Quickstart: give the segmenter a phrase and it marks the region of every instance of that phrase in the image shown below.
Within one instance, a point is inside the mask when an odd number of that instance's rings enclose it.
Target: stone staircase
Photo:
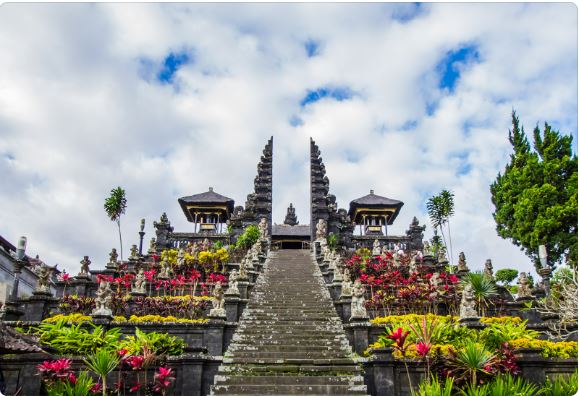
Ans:
[[[212,395],[367,395],[364,383],[362,370],[352,359],[352,352],[320,272],[308,251],[296,250],[281,250],[271,253],[263,274],[258,280],[219,370],[212,388]]]

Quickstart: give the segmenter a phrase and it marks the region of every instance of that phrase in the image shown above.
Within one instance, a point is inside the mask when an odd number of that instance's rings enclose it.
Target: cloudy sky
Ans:
[[[492,258],[495,268],[533,269],[528,259],[508,241],[496,237],[489,186],[506,163],[511,150],[507,139],[511,110],[516,109],[528,132],[546,121],[577,139],[577,8],[572,4],[388,4],[3,4],[0,13],[0,234],[15,243],[21,234],[29,238],[29,253],[75,273],[82,255],[90,255],[94,267],[103,267],[110,249],[118,244],[116,225],[107,218],[102,205],[111,188],[121,186],[127,190],[128,210],[122,221],[126,252],[138,239],[139,219],[147,219],[147,241],[154,233],[152,223],[165,210],[177,231],[192,230],[176,202],[179,197],[205,191],[210,186],[242,205],[252,189],[259,155],[269,136],[274,136],[274,221],[282,223],[288,203],[293,202],[301,223],[309,222],[309,136],[313,137],[320,147],[330,181],[341,208],[373,189],[376,193],[406,202],[391,232],[403,233],[414,215],[427,224],[425,200],[445,188],[455,192],[456,214],[451,220],[454,252],[465,251],[470,268],[482,268],[485,259]]]

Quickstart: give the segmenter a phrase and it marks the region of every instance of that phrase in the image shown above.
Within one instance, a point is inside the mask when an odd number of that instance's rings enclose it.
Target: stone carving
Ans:
[[[265,240],[267,240],[269,235],[268,228],[267,219],[262,217],[258,225],[258,226],[260,233],[260,239]]]
[[[434,288],[438,289],[441,285],[441,282],[440,275],[438,272],[434,272],[429,280],[430,285]]]
[[[423,256],[431,256],[432,254],[432,252],[430,244],[426,239],[423,243],[423,248],[422,253],[423,251]]]
[[[144,270],[142,267],[138,272],[135,278],[132,292],[135,294],[146,294],[146,279],[144,274]]]
[[[116,248],[112,248],[111,252],[109,255],[109,260],[107,264],[106,263],[106,268],[109,269],[117,270],[118,268],[118,254]]]
[[[228,295],[239,295],[240,293],[238,286],[239,275],[237,270],[234,269],[230,274],[229,277],[228,284],[228,288],[225,294]]]
[[[201,246],[201,250],[204,251],[208,251],[210,247],[210,243],[207,237],[202,241]]]
[[[295,210],[292,203],[290,203],[289,207],[288,207],[286,216],[284,222],[284,224],[292,226],[299,224],[299,222],[296,215]]]
[[[156,235],[156,246],[160,248],[160,249],[165,248],[171,248],[170,240],[170,236],[173,231],[173,228],[170,223],[166,214],[167,213],[163,213],[160,218],[160,222],[154,221],[153,225],[155,229]]]
[[[84,256],[83,260],[80,261],[81,267],[79,274],[78,273],[77,277],[81,277],[88,278],[89,276],[89,267],[91,263],[90,259],[89,261],[89,256]]]
[[[93,316],[112,316],[111,304],[112,302],[112,296],[113,292],[110,286],[110,283],[104,280],[102,280],[99,285],[98,289],[97,289],[95,301],[96,305],[95,310],[90,314]]]
[[[517,295],[517,300],[523,299],[527,299],[532,297],[531,291],[530,282],[526,273],[522,271],[519,275],[517,283],[518,284]]]
[[[129,260],[138,260],[139,258],[139,253],[138,248],[136,244],[133,244],[130,250],[130,255]]]
[[[147,253],[150,255],[155,254],[157,253],[156,246],[156,237],[155,239],[154,237],[150,239],[148,251]]]
[[[316,225],[316,240],[320,241],[321,240],[326,238],[327,234],[327,224],[326,220],[322,219],[319,219],[317,224]]]
[[[251,261],[254,263],[258,263],[259,261],[259,254],[260,250],[258,245],[256,242],[251,248]]]
[[[379,239],[375,239],[373,243],[372,255],[375,256],[379,256],[381,253],[381,249],[380,244],[378,240]]]
[[[464,252],[460,252],[459,255],[459,259],[457,269],[458,272],[468,272],[469,270],[467,266],[466,260]]]
[[[485,277],[491,280],[495,280],[494,279],[493,267],[491,259],[487,259],[485,263],[484,273],[483,273]]]
[[[349,269],[346,267],[344,270],[340,297],[351,297],[352,295],[352,284]]]
[[[342,264],[342,259],[340,255],[336,253],[334,256],[333,262],[334,272],[333,282],[340,283],[343,281],[342,270],[343,265]]]
[[[213,308],[210,311],[209,316],[214,317],[225,317],[226,313],[224,307],[225,300],[224,299],[224,293],[221,282],[219,280],[216,284],[214,289],[212,293],[213,298],[212,303]]]
[[[160,264],[160,271],[158,275],[158,279],[169,279],[170,277],[170,270],[168,262],[167,263],[166,259],[162,259],[161,263]]]
[[[38,275],[37,285],[34,293],[46,294],[50,294],[50,279],[52,274],[56,267],[50,267],[44,263],[41,263],[38,269],[37,275]]]
[[[365,291],[364,287],[358,278],[354,283],[352,290],[351,315],[350,320],[355,319],[364,319],[368,318],[367,312],[365,306]]]
[[[409,273],[413,273],[417,271],[417,259],[422,259],[420,251],[415,251],[411,256],[410,262],[408,267]]]
[[[476,300],[473,289],[471,285],[467,283],[463,289],[459,315],[460,319],[474,319],[479,317],[476,308]]]
[[[191,252],[190,253],[193,258],[197,258],[198,253],[199,251],[199,247],[197,243],[198,242],[194,242],[191,248]]]
[[[248,279],[248,277],[246,267],[246,260],[244,257],[240,262],[238,279],[244,281]]]
[[[185,264],[185,251],[183,248],[179,248],[177,256],[177,264],[179,267],[183,267]]]
[[[445,249],[442,247],[440,247],[438,251],[438,255],[437,260],[438,258],[438,263],[447,263],[448,261]]]

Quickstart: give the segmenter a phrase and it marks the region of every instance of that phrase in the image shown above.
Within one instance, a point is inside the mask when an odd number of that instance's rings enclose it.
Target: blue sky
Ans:
[[[0,206],[0,234],[12,241],[27,234],[31,253],[75,271],[82,256],[89,255],[96,267],[104,265],[109,250],[118,243],[115,226],[105,215],[101,204],[111,188],[121,185],[127,190],[128,210],[122,221],[126,251],[136,241],[140,218],[146,218],[147,239],[153,235],[152,223],[165,211],[177,230],[191,230],[176,201],[179,197],[205,191],[210,185],[242,206],[253,187],[257,161],[269,136],[274,136],[274,220],[282,223],[288,203],[293,202],[301,224],[308,222],[309,136],[319,144],[330,180],[330,188],[341,208],[371,190],[406,203],[390,232],[403,234],[413,216],[427,224],[425,199],[445,188],[455,192],[456,214],[452,220],[454,250],[465,252],[470,268],[481,268],[488,257],[497,268],[514,267],[532,271],[531,263],[514,245],[496,236],[489,186],[505,165],[511,151],[507,139],[511,110],[516,109],[527,132],[546,121],[577,138],[577,13],[574,4],[512,3],[252,4],[7,4],[0,10],[0,146]],[[553,20],[548,29],[536,29]]]

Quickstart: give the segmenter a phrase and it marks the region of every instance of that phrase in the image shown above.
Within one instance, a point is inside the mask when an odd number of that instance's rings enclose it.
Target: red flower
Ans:
[[[130,356],[130,357],[126,359],[126,361],[133,370],[139,370],[141,369],[144,362],[144,358],[141,356]]]
[[[390,334],[386,337],[395,341],[398,348],[402,350],[405,342],[405,340],[409,333],[409,331],[404,332],[402,328],[399,328],[395,331],[390,333]]]
[[[128,350],[127,350],[123,348],[124,349],[119,350],[118,353],[120,357],[124,357],[128,352]]]
[[[430,350],[431,348],[431,344],[427,343],[425,343],[421,341],[422,342],[417,343],[416,345],[416,349],[419,355],[423,358],[425,358]]]
[[[63,272],[58,276],[58,280],[61,281],[67,282],[71,278],[69,273]]]
[[[459,278],[455,275],[454,274],[450,275],[449,280],[453,283],[455,283],[459,282]]]
[[[139,383],[137,383],[129,389],[130,392],[134,392],[139,390],[141,388],[141,384]]]
[[[90,392],[96,394],[101,392],[102,386],[100,383],[95,383],[90,390]]]
[[[175,378],[170,375],[174,372],[171,368],[159,367],[159,372],[155,374],[154,379],[155,377],[155,382],[154,391],[158,392],[169,387],[171,383]]]

